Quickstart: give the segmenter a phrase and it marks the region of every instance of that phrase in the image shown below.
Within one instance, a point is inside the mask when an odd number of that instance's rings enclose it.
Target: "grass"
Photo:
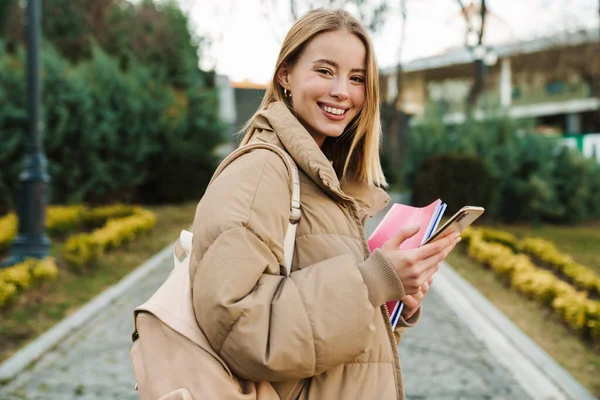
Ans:
[[[447,260],[455,270],[474,286],[533,340],[591,392],[595,396],[600,397],[600,349],[594,348],[592,344],[580,338],[565,326],[563,322],[553,314],[551,310],[505,286],[494,272],[473,260],[465,253],[466,246],[461,244],[455,251],[450,254]],[[600,271],[600,255],[597,249],[599,222],[576,227],[558,226],[547,226],[536,228],[525,226],[512,226],[498,225],[493,228],[508,231],[520,237],[529,236],[537,236],[553,241],[560,250],[570,254],[579,262]]]
[[[190,228],[197,202],[185,204],[147,207],[157,214],[157,224],[152,231],[121,249],[106,253],[99,262],[84,273],[76,274],[67,269],[58,257],[60,273],[56,280],[31,289],[23,293],[14,304],[0,312],[0,362],[8,358],[22,347],[46,331],[103,291],[116,283],[141,264],[177,238],[181,229]],[[51,253],[56,256],[61,255],[62,243],[57,242],[52,244]]]

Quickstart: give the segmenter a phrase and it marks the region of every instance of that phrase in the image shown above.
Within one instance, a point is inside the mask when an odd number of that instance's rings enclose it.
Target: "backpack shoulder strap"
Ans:
[[[292,157],[279,147],[269,143],[259,142],[245,145],[235,150],[226,157],[220,164],[213,175],[209,184],[210,185],[223,170],[232,162],[244,154],[256,149],[266,149],[278,154],[286,166],[291,184],[290,193],[290,214],[288,227],[284,241],[284,255],[286,272],[286,276],[290,275],[295,242],[297,224],[301,218],[300,199],[300,188],[298,168]]]

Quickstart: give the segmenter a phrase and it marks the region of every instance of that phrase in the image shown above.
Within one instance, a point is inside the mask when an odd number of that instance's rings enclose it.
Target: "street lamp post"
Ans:
[[[29,126],[26,142],[26,149],[27,163],[25,169],[20,176],[20,185],[18,207],[19,231],[12,248],[10,256],[2,262],[1,267],[10,266],[23,260],[28,257],[43,258],[49,253],[50,241],[45,232],[45,210],[47,201],[50,178],[47,172],[47,162],[44,152],[42,139],[43,127],[41,96],[41,64],[40,60],[41,50],[41,0],[28,0],[26,14],[27,46],[27,106]]]

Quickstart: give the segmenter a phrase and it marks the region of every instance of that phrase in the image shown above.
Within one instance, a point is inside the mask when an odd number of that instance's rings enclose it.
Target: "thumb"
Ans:
[[[401,228],[398,231],[389,241],[393,246],[398,246],[407,239],[415,235],[420,229],[420,225],[419,224]]]

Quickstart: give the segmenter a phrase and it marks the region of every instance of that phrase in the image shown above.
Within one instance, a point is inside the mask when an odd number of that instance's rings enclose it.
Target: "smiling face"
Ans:
[[[354,34],[341,30],[320,33],[310,41],[295,64],[291,66],[283,65],[278,72],[277,78],[281,86],[291,93],[290,102],[300,121],[321,147],[326,137],[339,137],[361,109],[365,99],[366,49],[362,41]]]

